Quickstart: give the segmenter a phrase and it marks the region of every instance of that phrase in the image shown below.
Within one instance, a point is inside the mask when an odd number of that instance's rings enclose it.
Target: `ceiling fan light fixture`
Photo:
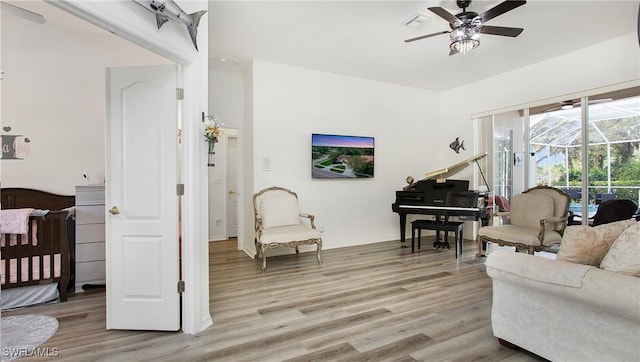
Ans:
[[[471,50],[479,46],[480,42],[476,39],[465,39],[461,40],[455,41],[450,44],[450,48],[459,52],[465,54]]]
[[[477,47],[480,45],[478,29],[477,27],[463,25],[451,31],[450,36],[451,42],[450,49],[460,52],[464,54]]]

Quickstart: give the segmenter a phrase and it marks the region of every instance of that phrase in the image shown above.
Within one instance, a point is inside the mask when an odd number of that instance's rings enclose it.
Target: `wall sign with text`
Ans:
[[[23,135],[15,135],[9,134],[13,128],[6,126],[1,129],[7,134],[0,135],[2,147],[2,155],[1,159],[5,160],[23,160],[29,154],[30,148],[30,144],[31,140]]]

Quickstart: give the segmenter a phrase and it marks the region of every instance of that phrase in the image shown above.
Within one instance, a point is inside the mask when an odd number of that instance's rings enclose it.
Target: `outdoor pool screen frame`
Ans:
[[[312,178],[317,179],[328,179],[343,178],[347,179],[360,178],[374,178],[374,151],[375,141],[374,137],[321,134],[312,134],[311,170]]]

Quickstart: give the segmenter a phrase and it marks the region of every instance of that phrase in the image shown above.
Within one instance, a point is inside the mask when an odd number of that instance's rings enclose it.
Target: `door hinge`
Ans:
[[[177,184],[177,190],[176,188],[177,196],[183,196],[184,194],[184,184]]]
[[[184,89],[182,88],[176,88],[176,94],[177,100],[183,100],[184,98]]]
[[[178,143],[181,144],[182,140],[182,129],[178,129],[177,131]]]
[[[182,280],[180,280],[177,285],[177,289],[179,294],[181,294],[185,292],[185,282]]]

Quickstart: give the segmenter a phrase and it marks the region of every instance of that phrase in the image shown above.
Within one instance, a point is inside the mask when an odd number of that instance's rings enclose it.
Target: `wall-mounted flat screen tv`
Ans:
[[[312,178],[372,178],[374,174],[374,137],[353,136],[320,134],[312,134]]]

